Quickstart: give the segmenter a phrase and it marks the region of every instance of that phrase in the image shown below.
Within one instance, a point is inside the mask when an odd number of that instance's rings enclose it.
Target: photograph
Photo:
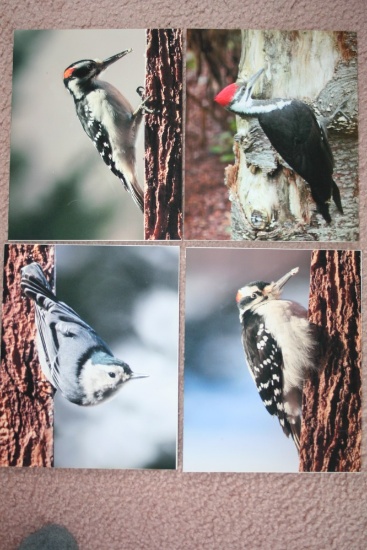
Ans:
[[[360,252],[344,251],[220,248],[186,248],[186,271],[184,397],[183,470],[193,472],[287,472],[310,471],[360,471],[361,413]]]
[[[0,466],[41,466],[69,468],[176,469],[178,406],[178,282],[179,248],[175,246],[107,246],[20,244],[8,244],[5,249],[0,400],[1,416],[6,419],[0,450]]]
[[[309,31],[188,29],[187,33],[186,88],[185,223],[185,238],[196,240],[333,241],[358,241],[359,235],[357,36],[355,32]]]
[[[9,239],[22,241],[119,240],[180,239],[182,188],[181,134],[182,86],[181,34],[170,30],[118,29],[112,30],[15,30],[14,35],[14,53],[12,99],[9,208]],[[171,102],[164,103],[164,92],[152,94],[153,83],[156,89],[162,75],[154,68],[161,55],[153,46],[158,37],[165,46],[171,39],[177,45],[177,82],[172,81],[172,70],[167,72],[166,78],[172,84]],[[157,183],[158,165],[164,158],[175,176],[161,169]],[[167,151],[160,142],[163,134]],[[156,210],[160,207],[159,223]],[[159,188],[159,200],[154,196]],[[177,138],[172,137],[172,132],[177,132]]]

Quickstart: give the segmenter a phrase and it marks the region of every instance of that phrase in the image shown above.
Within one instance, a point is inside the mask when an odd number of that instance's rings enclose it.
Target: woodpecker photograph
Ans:
[[[353,251],[338,251],[263,249],[188,248],[186,260],[187,273],[185,315],[184,417],[183,464],[184,471],[265,472],[331,471],[360,471],[361,406],[360,273],[360,253]]]
[[[187,119],[185,205],[186,234],[195,239],[298,241],[351,241],[359,239],[357,45],[356,33],[323,31],[189,30],[187,62]],[[202,161],[207,168],[202,178],[195,168]],[[199,192],[201,199],[199,204],[196,196]]]
[[[178,398],[178,247],[50,245],[8,245],[5,251],[4,283],[7,288],[4,304],[2,343],[2,372],[0,388],[0,405],[7,428],[0,449],[0,465],[65,467],[70,468],[175,469]]]
[[[178,101],[168,110],[162,107],[162,97],[153,97],[146,85],[150,81],[147,51],[149,37],[159,32],[163,43],[168,30],[123,29],[119,30],[65,30],[15,31],[12,109],[9,218],[9,238],[20,240],[137,240],[177,238],[182,191],[181,180],[160,172],[160,232],[156,229],[153,235],[155,205],[152,183],[156,178],[154,162],[162,161],[162,148],[157,136],[152,146],[152,136],[164,135],[167,153],[175,154],[175,161],[168,157],[169,169],[181,174],[181,155],[175,150],[171,150],[174,144],[167,128],[178,131],[174,120],[181,120],[182,102]],[[144,207],[145,194],[148,189],[148,209]],[[146,166],[148,162],[153,164],[147,177]],[[171,182],[175,183],[175,195],[172,197]],[[175,217],[172,204],[177,208]],[[152,53],[150,61],[157,59]]]

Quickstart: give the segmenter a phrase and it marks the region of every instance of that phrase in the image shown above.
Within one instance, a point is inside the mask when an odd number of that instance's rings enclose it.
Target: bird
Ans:
[[[300,440],[303,385],[310,372],[317,368],[319,347],[317,327],[308,321],[306,309],[296,302],[281,299],[282,288],[299,271],[298,266],[287,273],[275,282],[270,283],[262,281],[251,282],[238,290],[236,297],[242,331],[242,342],[249,370],[262,400],[268,412],[277,417],[285,435],[292,438],[299,452]]]
[[[95,146],[108,167],[121,181],[124,187],[131,195],[140,210],[144,212],[144,192],[139,184],[136,172],[136,141],[139,127],[145,112],[153,112],[145,105],[151,98],[143,98],[143,87],[138,87],[137,91],[142,100],[139,106],[134,110],[128,100],[113,85],[99,79],[99,75],[111,65],[131,52],[133,49],[127,49],[102,61],[95,59],[85,59],[73,63],[64,70],[63,81],[66,88],[70,93],[74,100],[76,112],[84,130]]]
[[[257,118],[260,126],[274,148],[286,163],[309,185],[312,197],[316,204],[318,210],[328,224],[332,222],[329,210],[329,202],[332,197],[340,213],[343,214],[340,192],[333,178],[334,162],[333,155],[328,141],[324,122],[317,119],[312,109],[305,103],[297,99],[283,99],[253,100],[252,91],[255,84],[264,71],[263,67],[246,82],[229,84],[215,97],[215,101],[221,106],[243,118],[252,117]]]
[[[101,403],[114,396],[129,380],[146,377],[141,374],[134,374],[128,364],[114,356],[111,350],[98,334],[69,306],[58,300],[46,278],[41,267],[36,261],[25,266],[21,270],[21,288],[24,294],[34,302],[37,332],[36,345],[42,370],[48,381],[69,401],[77,405],[86,406]]]

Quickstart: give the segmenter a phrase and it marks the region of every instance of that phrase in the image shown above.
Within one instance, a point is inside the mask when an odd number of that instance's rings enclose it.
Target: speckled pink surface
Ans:
[[[289,549],[365,549],[367,544],[367,474],[188,474],[182,472],[182,399],[180,399],[179,467],[177,472],[1,469],[0,550],[15,549],[23,537],[48,522],[57,522],[64,525],[75,535],[82,550],[153,549]],[[163,0],[113,2],[109,0],[97,2],[61,0],[51,0],[19,2],[3,0],[0,9],[1,86],[0,103],[1,130],[0,141],[1,222],[0,227],[1,244],[7,240],[7,225],[12,53],[13,30],[44,28],[143,28],[147,27],[258,28],[351,30],[358,31],[359,58],[360,167],[361,207],[361,241],[352,246],[365,250],[367,241],[364,213],[366,204],[367,76],[367,21],[365,0],[332,0],[286,1],[212,0],[204,2]],[[183,343],[181,338],[181,373]],[[364,402],[364,420],[367,414]]]

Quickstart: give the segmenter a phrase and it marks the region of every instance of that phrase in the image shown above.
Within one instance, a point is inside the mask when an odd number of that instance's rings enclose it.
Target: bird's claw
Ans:
[[[140,113],[147,113],[152,114],[156,113],[156,110],[148,108],[145,104],[151,100],[152,100],[152,96],[149,96],[145,97],[145,90],[143,86],[139,86],[136,90],[136,91],[141,98],[142,100],[141,104],[138,107],[133,113],[133,117],[137,116]]]

